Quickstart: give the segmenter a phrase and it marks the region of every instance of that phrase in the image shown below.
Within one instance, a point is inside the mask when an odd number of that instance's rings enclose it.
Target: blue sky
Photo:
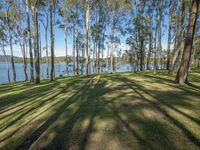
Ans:
[[[58,26],[56,26],[55,29],[55,56],[65,56],[65,47],[64,34],[62,30],[63,29],[58,28]],[[163,33],[162,41],[162,45],[163,49],[167,49],[168,30],[168,15],[165,15],[164,20],[164,22],[163,22],[166,27],[164,28],[162,28],[162,35]],[[19,45],[13,45],[14,55],[15,56],[22,56],[21,50]],[[72,37],[70,34],[68,37],[68,52],[70,56],[72,53]],[[41,24],[40,34],[41,32],[42,49],[45,45],[45,41],[44,34],[45,32],[43,27]],[[129,49],[129,47],[125,42],[124,43],[125,39],[122,39],[123,42],[122,42],[120,47],[122,50]],[[10,51],[9,47],[5,47],[7,55],[10,55]],[[45,51],[43,51],[42,54],[43,57],[45,55]],[[107,48],[105,52],[104,53],[104,57],[107,52]],[[57,19],[60,17],[56,16],[56,20]],[[0,52],[1,55],[3,53],[1,52]],[[49,45],[50,46],[50,42]],[[50,47],[49,48],[50,51]]]

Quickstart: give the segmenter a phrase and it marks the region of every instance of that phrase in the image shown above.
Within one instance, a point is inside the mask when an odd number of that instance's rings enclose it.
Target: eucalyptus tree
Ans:
[[[169,23],[168,36],[168,40],[167,55],[167,64],[166,69],[169,70],[170,66],[170,54],[171,40],[171,34],[172,22],[173,8],[173,2],[174,1],[170,0],[169,7]]]
[[[136,29],[139,33],[138,34],[138,40],[140,41],[139,44],[139,51],[140,67],[140,71],[143,71],[144,70],[144,66],[145,52],[146,42],[148,38],[148,30],[147,25],[148,21],[145,17],[141,16],[138,16],[136,19],[137,24]]]
[[[22,55],[23,57],[24,71],[25,77],[25,81],[29,80],[28,79],[28,71],[27,64],[26,51],[25,46],[26,38],[25,40],[26,36],[24,22],[24,11],[23,7],[24,9],[23,5],[24,7],[22,0],[20,0],[20,2],[18,4],[18,10],[17,8],[18,13],[17,13],[18,15],[16,19],[17,35],[18,41],[21,48]]]
[[[97,19],[95,19],[96,17],[92,20],[95,20],[95,23],[91,26],[91,30],[92,42],[93,47],[92,50],[93,56],[92,57],[93,63],[92,64],[93,72],[94,74],[97,70],[97,40],[98,32],[98,28],[96,24]],[[94,13],[96,13],[95,10]]]
[[[93,47],[93,56],[97,57],[96,58],[95,61],[93,59],[93,67],[95,62],[95,65],[96,69],[95,69],[99,74],[102,67],[103,53],[104,49],[105,35],[107,19],[107,17],[106,15],[108,11],[107,7],[109,7],[105,4],[107,4],[105,0],[101,0],[103,1],[96,1],[93,5],[93,20],[94,20],[92,24],[92,31]]]
[[[93,48],[92,49],[93,55],[92,53],[93,57],[92,55],[93,63],[93,73],[96,73],[97,71],[98,54],[98,42],[99,30],[98,21],[99,13],[98,9],[100,5],[99,2],[98,0],[98,2],[96,1],[95,0],[93,6],[92,4],[93,8],[92,6],[93,10],[92,8],[93,11],[91,13],[91,24],[90,22],[91,27],[91,31],[92,45]]]
[[[110,45],[109,44],[111,43],[107,42],[106,41],[107,46],[107,50],[106,63],[106,71],[109,71],[109,64],[111,63],[109,63],[110,49]]]
[[[30,2],[30,6],[32,11],[32,30],[33,36],[32,34],[33,42],[34,55],[35,61],[35,67],[36,77],[36,81],[35,79],[36,84],[40,83],[40,71],[41,73],[40,68],[41,55],[40,40],[40,34],[39,27],[40,25],[39,14],[42,7],[43,5],[44,7],[44,1],[42,0],[38,1],[40,0],[34,0],[32,1],[28,1]]]
[[[38,84],[40,83],[40,59],[39,42],[39,30],[38,26],[39,20],[38,14],[39,16],[39,8],[40,2],[37,0],[32,0],[34,1],[29,1],[30,3],[32,19],[32,33],[33,33],[32,37],[33,41],[33,45],[35,65],[36,78],[35,83]]]
[[[34,82],[34,71],[33,66],[34,68],[33,63],[33,59],[32,44],[32,40],[31,38],[32,36],[30,22],[30,12],[29,14],[30,1],[28,0],[26,0],[26,14],[27,20],[26,18],[27,22],[27,27],[28,37],[29,49],[30,63],[30,78],[31,82]]]
[[[146,69],[148,70],[150,69],[151,59],[153,52],[153,22],[154,24],[153,16],[153,12],[154,10],[152,5],[152,1],[148,1],[147,5],[147,9],[146,14],[147,12],[146,18],[148,23],[147,28],[148,26],[148,38],[149,42],[148,43],[149,47],[147,57],[146,65]]]
[[[48,47],[49,48],[48,44],[48,40],[49,26],[49,8],[50,10],[49,5],[49,3],[47,2],[43,8],[43,10],[44,16],[43,14],[44,20],[42,17],[41,22],[45,30],[45,47],[44,47],[46,54],[46,60],[45,58],[46,64],[46,77],[49,78],[49,51]]]
[[[135,22],[135,18],[137,17],[138,13],[138,1],[131,0],[131,5],[130,18],[127,24],[126,30],[127,34],[126,45],[127,43],[130,47],[130,49],[125,51],[125,56],[129,55],[128,58],[129,61],[128,61],[131,65],[132,71],[136,72],[137,70],[138,72],[138,63],[139,51],[138,36],[137,38],[138,34],[138,33],[136,29]]]
[[[76,33],[76,40],[75,38],[76,42],[75,40],[76,46],[76,76],[79,76],[79,52],[80,48],[79,50],[80,46],[79,47],[80,39],[80,31],[79,33],[77,28]]]
[[[157,61],[156,68],[159,69],[160,64],[161,66],[162,56],[161,58],[162,54],[162,41],[161,43],[162,39],[162,30],[163,14],[165,6],[165,1],[163,0],[159,0],[158,3],[157,7],[158,6],[157,12],[158,10],[158,21],[157,19],[158,23],[158,36],[157,51]]]
[[[50,76],[50,80],[53,81],[55,77],[55,73],[54,70],[55,72],[54,63],[54,39],[55,41],[54,37],[55,39],[54,34],[54,25],[55,19],[54,21],[55,17],[55,0],[51,0],[50,3],[50,32],[51,48],[51,69]]]
[[[84,60],[85,55],[84,51],[85,53],[85,37],[84,33],[83,33],[80,31],[79,30],[77,37],[77,48],[80,52],[81,50],[81,54],[79,54],[79,60],[78,60],[81,64],[81,75],[85,74],[84,73],[84,68],[85,60],[84,62],[85,58]]]
[[[67,4],[67,0],[63,0],[65,1],[60,1],[58,4],[59,10],[59,14],[62,18],[61,22],[60,20],[57,20],[58,25],[59,23],[59,28],[61,28],[62,29],[64,33],[65,47],[66,67],[66,76],[69,76],[69,70],[68,66],[69,62],[68,51],[68,39],[67,41],[68,37],[69,29],[69,25],[68,25],[70,21],[68,20],[70,19],[69,16]]]
[[[102,2],[99,12],[100,17],[99,18],[99,26],[100,30],[99,35],[99,49],[102,49],[100,50],[101,52],[101,58],[99,63],[99,67],[101,71],[102,73],[103,71],[103,62],[104,58],[105,44],[106,38],[108,37],[106,33],[107,29],[108,29],[108,25],[107,24],[109,20],[108,20],[109,18],[107,17],[108,7],[106,4],[106,1],[105,0],[103,1]],[[121,34],[122,32],[122,27],[120,26],[119,25],[118,30]],[[120,41],[119,39],[118,41]]]
[[[76,72],[76,55],[75,57],[76,51],[76,38],[77,34],[76,36],[77,29],[78,25],[77,27],[78,21],[78,10],[79,0],[68,0],[70,1],[66,1],[66,6],[68,10],[68,15],[69,19],[68,24],[69,31],[70,31],[72,35],[73,46],[72,50],[73,48],[72,52],[73,66],[73,73],[75,76]]]
[[[155,14],[154,29],[154,38],[153,36],[154,40],[153,53],[154,53],[153,56],[153,65],[154,75],[156,73],[157,65],[157,38],[158,24],[158,14],[157,7],[157,3],[154,4],[155,8]]]
[[[118,34],[122,25],[123,27],[123,20],[125,17],[127,13],[130,9],[131,8],[131,4],[130,1],[118,0],[108,0],[107,2],[109,13],[108,13],[110,21],[110,29],[111,31],[109,36],[110,38],[109,40],[111,44],[110,57],[111,58],[110,65],[110,71],[108,72],[112,73],[114,68],[113,63],[114,65],[114,53],[116,45],[116,40],[119,35],[115,34],[118,32]]]
[[[36,78],[36,84],[40,83],[40,54],[39,39],[39,5],[40,5],[38,0],[35,4],[35,8],[34,8],[35,10],[34,22],[35,21],[34,23],[36,28],[35,29],[35,39],[36,43],[35,52],[35,57],[36,61],[35,62]]]
[[[86,75],[89,75],[89,58],[90,42],[90,4],[91,6],[90,2],[91,4],[90,0],[85,0],[85,6],[86,4],[85,9],[85,24],[86,36],[86,40],[85,55],[85,61],[86,71]]]
[[[150,53],[152,46],[152,20],[150,19],[152,16],[153,11],[151,7],[151,2],[141,1],[136,1],[135,6],[135,8],[132,2],[132,7],[130,23],[128,24],[130,24],[127,31],[130,35],[128,39],[128,43],[131,47],[131,49],[135,48],[134,60],[135,58],[135,68],[137,71],[140,70],[142,71],[144,68],[145,64],[144,62],[146,54],[145,49],[147,42],[148,38],[149,40],[149,50],[148,57],[147,61],[148,65],[147,67],[149,68],[149,64],[151,52]],[[138,69],[138,63],[140,67]],[[145,14],[149,13],[148,14],[148,15]],[[135,11],[133,10],[136,9]]]
[[[200,1],[198,0],[192,0],[190,11],[190,13],[188,23],[188,28],[186,36],[185,41],[184,47],[183,54],[180,66],[178,71],[177,74],[175,81],[177,83],[183,85],[184,83],[188,83],[188,78],[187,80],[188,75],[188,71],[190,63],[192,48],[193,41],[195,30],[196,23],[197,21],[199,6]]]
[[[134,37],[132,36],[134,35],[131,36],[126,39],[126,43],[130,46],[130,49],[125,51],[125,53],[128,58],[128,62],[131,66],[131,70],[132,72],[136,72],[138,70],[137,66],[138,68],[137,54],[138,54],[137,50],[138,52],[137,48],[137,44]],[[131,30],[130,28],[129,30]]]
[[[1,13],[4,24],[6,28],[6,33],[8,36],[9,43],[11,55],[11,61],[13,76],[13,81],[16,82],[16,73],[14,60],[13,51],[13,41],[15,30],[16,20],[17,14],[16,10],[17,6],[15,2],[14,1],[4,0],[2,2],[3,7],[2,12],[3,13]]]
[[[174,47],[175,51],[174,51],[172,60],[170,65],[169,72],[170,73],[172,73],[175,67],[175,65],[177,61],[178,56],[182,57],[181,56],[181,49],[183,49],[184,43],[185,29],[186,31],[185,25],[185,21],[186,21],[184,16],[186,16],[186,2],[185,0],[181,0],[180,2],[179,11],[176,22],[177,25],[175,31],[176,29]]]

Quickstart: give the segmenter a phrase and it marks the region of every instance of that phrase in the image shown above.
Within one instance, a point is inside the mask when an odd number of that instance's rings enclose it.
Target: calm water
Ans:
[[[0,83],[8,83],[8,81],[7,68],[5,63],[0,63]],[[24,71],[23,68],[23,64],[15,64],[16,73],[17,79],[17,81],[24,81],[25,79]],[[66,75],[66,64],[55,64],[55,76],[58,77],[61,75],[64,76]],[[116,73],[117,72],[126,72],[131,71],[131,66],[128,64],[124,65],[117,65]],[[41,78],[46,78],[46,64],[42,64],[41,67]],[[73,76],[73,65],[71,64],[69,64],[69,75]],[[12,69],[11,64],[9,64],[10,76],[11,82],[13,78],[12,75]],[[28,74],[30,74],[30,65],[28,65]],[[106,68],[104,66],[103,68],[103,72],[106,72]],[[50,70],[50,64],[49,66],[49,72]],[[92,66],[91,68],[91,73],[92,71]],[[79,68],[81,68],[80,66]]]

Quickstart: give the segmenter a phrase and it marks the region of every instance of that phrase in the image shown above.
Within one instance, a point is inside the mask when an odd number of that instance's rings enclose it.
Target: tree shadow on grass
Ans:
[[[175,83],[173,80],[169,79],[159,76],[155,76],[142,73],[141,72],[141,76],[146,77],[144,78],[149,78],[153,81],[150,82],[155,83],[161,83],[169,85],[173,87],[178,88],[187,92],[193,93],[200,92],[200,87],[195,85],[191,83],[188,84],[188,87],[187,85],[185,86],[180,86],[176,84]],[[193,81],[193,76],[192,79]],[[197,92],[194,92],[195,91]]]
[[[20,92],[20,93],[14,95],[10,95],[5,97],[0,97],[0,106],[1,110],[0,113],[4,113],[5,112],[14,109],[12,108],[16,108],[19,106],[24,106],[25,109],[26,105],[31,105],[38,101],[39,98],[40,100],[44,99],[44,98],[52,95],[53,96],[58,95],[56,91],[60,92],[61,93],[60,91],[70,89],[68,88],[72,87],[76,88],[77,84],[81,81],[77,80],[73,80],[69,82],[68,81],[64,88],[60,85],[62,83],[58,82],[52,83],[50,85],[48,84],[44,86],[40,86],[34,89],[29,89],[24,92]]]
[[[59,118],[67,109],[69,105],[76,103],[81,100],[82,95],[85,95],[87,90],[89,89],[91,83],[93,82],[88,82],[90,83],[83,85],[85,86],[81,88],[74,94],[68,99],[58,108],[56,110],[55,114],[54,114],[44,123],[29,136],[24,141],[17,149],[28,149],[43,133]],[[67,126],[68,131],[70,129],[70,125],[73,125],[73,123],[76,119],[76,116],[81,115],[78,110],[76,113],[69,118],[69,123],[67,124],[68,128]],[[56,145],[57,146],[61,146],[60,144]],[[59,140],[59,138],[56,138],[56,140]],[[81,105],[80,107],[82,107]]]
[[[58,86],[61,83],[57,82],[54,82],[49,84],[43,85],[40,87],[27,88],[27,90],[20,92],[16,94],[10,94],[5,96],[1,96],[0,99],[0,108],[1,112],[4,108],[9,108],[7,107],[12,106],[20,102],[24,102],[24,103],[29,100],[29,98],[41,96],[44,93],[49,93],[47,92],[53,89],[53,88]],[[20,90],[19,88],[18,90]]]
[[[91,134],[97,132],[96,125],[97,121],[106,120],[112,120],[115,128],[110,131],[108,131],[104,134],[117,138],[118,142],[122,144],[122,150],[127,148],[132,149],[158,149],[164,145],[165,145],[165,149],[178,149],[176,142],[176,139],[170,138],[168,131],[162,121],[157,118],[151,118],[153,119],[145,118],[141,113],[138,117],[137,110],[146,110],[150,109],[155,110],[164,116],[171,126],[179,129],[188,140],[199,148],[199,139],[192,134],[191,131],[186,128],[182,122],[171,115],[168,112],[165,108],[169,108],[191,120],[199,124],[199,120],[179,110],[172,104],[162,100],[161,95],[166,93],[158,93],[162,91],[146,89],[141,83],[122,76],[121,74],[102,75],[106,80],[99,77],[93,79],[89,78],[84,84],[82,80],[77,81],[73,81],[69,84],[58,87],[60,84],[55,86],[60,88],[59,92],[54,95],[56,96],[48,99],[55,102],[57,98],[61,99],[48,107],[54,108],[52,114],[43,121],[41,125],[31,131],[28,131],[16,149],[30,149],[28,148],[37,149],[87,149],[89,144],[91,144]],[[46,105],[46,100],[43,102],[38,102],[36,106],[32,109],[31,108],[21,112],[22,117],[20,120],[38,108],[40,108],[39,104],[42,106]],[[63,95],[68,95],[69,86],[76,91],[68,98]],[[129,103],[128,98],[135,100],[139,99],[140,103],[136,102]],[[114,93],[118,96],[105,97],[106,94],[111,94]],[[47,111],[45,108],[39,115],[43,115]],[[152,101],[144,95],[148,95],[155,100]],[[183,100],[180,105],[189,105]],[[108,83],[114,84],[117,83],[117,84],[109,88]],[[138,146],[131,145],[137,140]],[[74,86],[79,83],[83,83],[83,86]],[[185,95],[180,93],[180,97],[184,99]],[[100,141],[96,141],[97,146],[102,143]],[[38,96],[40,97],[45,96],[45,90],[43,94]],[[131,134],[131,138],[127,138],[126,136]],[[159,79],[155,82],[161,83],[158,81],[163,79]],[[167,84],[167,80],[162,84]],[[124,93],[125,89],[130,89]],[[27,127],[25,123],[23,127]],[[16,134],[17,130],[12,134]],[[49,90],[50,93],[54,91]],[[14,125],[17,122],[13,122]],[[136,125],[139,128],[135,128]]]
[[[80,102],[79,107],[76,112],[71,115],[69,119],[60,127],[54,127],[58,129],[57,130],[56,135],[51,142],[47,147],[47,148],[56,149],[69,149],[76,145],[77,150],[78,149],[85,149],[89,137],[91,132],[93,131],[93,125],[94,119],[97,114],[102,111],[103,106],[99,101],[104,91],[102,91],[101,87],[104,87],[105,83],[106,82],[100,81],[102,79],[98,79],[96,82],[87,87],[87,90],[82,93],[79,98],[80,98]],[[83,131],[81,131],[82,124],[85,119],[86,119],[90,120],[88,124]],[[79,138],[77,139],[75,144],[73,140],[75,138]]]
[[[60,87],[60,91],[54,94],[54,89],[52,92],[52,90],[41,92],[37,94],[35,94],[32,98],[31,96],[30,104],[29,102],[27,106],[26,104],[24,108],[23,109],[23,107],[18,110],[13,112],[8,115],[4,116],[5,117],[14,116],[12,115],[17,116],[13,119],[11,119],[7,121],[5,125],[2,124],[1,131],[5,130],[11,126],[16,124],[19,120],[20,121],[28,116],[29,116],[35,112],[39,109],[48,104],[52,104],[51,103],[53,104],[51,105],[42,111],[43,112],[37,115],[33,117],[35,118],[30,118],[33,120],[36,118],[40,117],[40,115],[42,115],[47,111],[52,108],[56,107],[63,101],[61,100],[58,101],[57,99],[63,93],[69,92],[68,89],[72,87],[75,89],[79,89],[80,90],[82,86],[78,85],[80,84],[79,80],[74,80],[72,81],[67,83],[64,87]],[[30,123],[28,121],[26,125],[25,123],[18,128],[17,128],[7,136],[0,140],[2,142],[10,137],[21,129],[25,127]],[[49,99],[46,99],[44,98],[48,96],[46,95],[52,94],[53,93],[53,95],[49,97],[48,98]],[[25,99],[21,99],[19,102],[23,101]],[[48,89],[51,89],[53,87],[48,87]],[[57,88],[59,88],[58,86],[57,84]],[[25,109],[27,107],[29,108]],[[55,83],[54,85],[56,86]],[[27,91],[30,92],[32,91]],[[35,101],[33,100],[36,99]],[[40,91],[42,91],[41,89]],[[37,99],[38,98],[40,99]]]
[[[150,104],[162,114],[174,125],[179,128],[190,141],[200,148],[200,139],[199,139],[192,134],[181,122],[172,116],[163,108],[162,109],[162,105],[169,107],[174,110],[178,113],[179,113],[187,117],[193,121],[194,121],[199,124],[199,120],[195,119],[192,117],[180,111],[176,111],[178,110],[174,108],[175,107],[168,105],[170,104],[165,103],[162,101],[157,97],[152,94],[141,85],[136,83],[129,79],[121,76],[119,79],[120,80],[123,82],[128,83],[132,83],[127,86],[131,89],[141,97],[142,99]],[[143,92],[148,95],[152,96],[156,101],[152,101],[148,99],[142,94]],[[184,103],[183,101],[180,103]],[[185,96],[183,95],[182,95],[183,97]]]
[[[138,145],[137,144],[138,149],[143,149],[148,150],[146,149],[157,150],[164,149],[168,150],[169,149],[178,149],[177,145],[175,145],[174,140],[169,138],[168,130],[162,122],[153,118],[152,119],[146,118],[140,114],[141,116],[126,113],[126,111],[122,112],[126,114],[126,119],[125,119],[120,115],[120,111],[118,110],[122,109],[113,105],[112,104],[111,108],[114,112],[116,116],[118,124],[117,123],[116,130],[121,130],[125,132],[131,133],[132,137],[132,138],[136,138]],[[127,139],[124,139],[123,135],[119,134],[118,137],[120,141],[123,141]],[[147,107],[143,105],[144,106],[140,106],[137,108],[141,111]],[[130,108],[134,110],[137,105],[134,105]],[[134,146],[133,144],[130,148],[131,148],[135,147]],[[132,142],[129,138],[129,142]]]

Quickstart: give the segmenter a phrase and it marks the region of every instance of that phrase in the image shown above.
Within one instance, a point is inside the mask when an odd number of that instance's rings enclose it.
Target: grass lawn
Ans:
[[[107,149],[105,150],[152,149],[156,150],[159,149],[173,150],[177,149],[184,150],[195,150],[200,149],[200,70],[193,70],[190,74],[189,80],[191,81],[191,86],[180,86],[173,84],[174,76],[168,76],[167,71],[160,71],[155,76],[150,72],[143,72],[135,74],[131,73],[118,73],[102,75],[95,75],[87,78],[81,77],[82,78],[71,77],[67,79],[63,78],[52,82],[45,80],[39,85],[35,85],[28,83],[20,83],[0,85],[0,149],[6,150],[13,149],[70,149],[74,150],[78,149],[97,150]]]

